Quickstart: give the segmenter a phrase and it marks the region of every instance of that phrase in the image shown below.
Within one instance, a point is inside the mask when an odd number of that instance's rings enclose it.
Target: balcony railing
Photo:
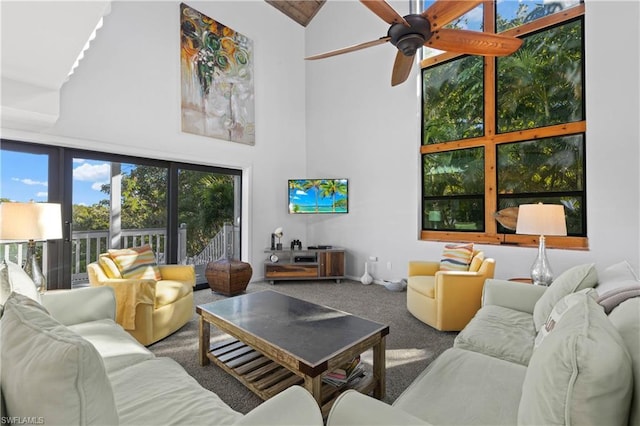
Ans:
[[[96,231],[72,231],[72,260],[71,264],[72,280],[72,288],[88,283],[87,265],[97,260],[100,253],[105,253],[109,247],[109,231],[105,230]],[[235,252],[239,246],[237,239],[239,235],[238,228],[230,224],[225,224],[221,230],[212,238],[207,246],[197,255],[188,257],[186,253],[187,239],[187,228],[183,225],[179,228],[178,237],[178,263],[183,264],[203,265],[212,260],[220,259],[226,254],[231,257],[238,256]],[[121,231],[120,244],[121,248],[136,247],[149,244],[156,254],[156,260],[158,264],[165,264],[168,257],[166,239],[166,228],[149,228],[147,229],[130,229]],[[22,265],[27,254],[27,241],[0,241],[0,259],[5,259]],[[42,245],[43,273],[46,273],[47,263],[46,259],[47,253],[46,245]]]
[[[88,278],[86,265],[96,261],[101,253],[105,253],[108,249],[110,236],[107,230],[97,231],[73,231],[72,236],[72,262],[71,266],[72,278],[72,286],[88,282]],[[120,232],[120,248],[138,247],[146,244],[150,245],[156,255],[156,263],[165,265],[167,257],[166,229],[162,228],[125,229]],[[179,262],[186,256],[186,227],[181,227],[179,230],[178,247]]]

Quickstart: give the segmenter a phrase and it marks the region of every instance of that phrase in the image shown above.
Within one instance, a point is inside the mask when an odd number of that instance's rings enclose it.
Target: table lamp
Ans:
[[[551,284],[553,280],[553,274],[546,255],[545,240],[545,236],[567,236],[564,206],[560,205],[537,203],[539,204],[524,204],[519,206],[516,229],[516,234],[520,234],[539,235],[539,243],[538,254],[531,268],[531,276],[533,284],[547,286]]]
[[[61,212],[61,205],[54,203],[37,203],[33,202],[21,203],[6,202],[0,204],[0,240],[28,240],[28,246],[26,258],[23,269],[32,279],[40,292],[44,292],[47,288],[46,279],[39,267],[35,250],[37,241],[56,239],[62,238]]]

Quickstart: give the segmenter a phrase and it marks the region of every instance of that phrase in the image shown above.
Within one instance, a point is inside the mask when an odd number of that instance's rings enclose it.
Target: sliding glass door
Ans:
[[[180,239],[178,257],[179,263],[192,264],[196,266],[197,282],[202,283],[207,282],[204,273],[207,262],[225,257],[239,259],[240,253],[239,237],[240,233],[240,175],[221,170],[216,172],[195,168],[180,167],[177,171],[178,181],[177,201],[178,210],[177,214],[179,226],[178,234]]]
[[[111,248],[135,247],[150,243],[155,253],[158,263],[192,264],[196,266],[198,284],[206,284],[204,269],[208,262],[224,257],[240,258],[241,176],[240,170],[156,160],[2,140],[0,147],[0,198],[4,201],[45,201],[62,203],[64,239],[40,245],[40,253],[44,260],[43,271],[48,272],[49,289],[88,286],[87,264],[96,261],[99,254]],[[20,261],[19,254],[27,251],[18,244],[0,241],[0,257]]]

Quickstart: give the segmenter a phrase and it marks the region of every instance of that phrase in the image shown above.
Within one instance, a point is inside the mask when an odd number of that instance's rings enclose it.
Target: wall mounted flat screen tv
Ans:
[[[288,189],[289,213],[294,214],[341,214],[348,213],[348,179],[288,179]]]

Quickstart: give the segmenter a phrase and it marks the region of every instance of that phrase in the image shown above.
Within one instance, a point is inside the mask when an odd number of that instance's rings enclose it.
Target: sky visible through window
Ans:
[[[546,13],[553,13],[580,4],[580,0],[564,0],[560,1],[548,0],[498,0],[496,3],[496,14],[505,21],[501,25],[506,27],[498,30],[498,32],[509,28],[519,15],[520,18],[531,17],[538,14],[532,12],[538,10],[542,7],[547,8],[543,14],[539,16],[535,16],[535,20],[541,17]],[[455,28],[476,31],[483,31],[482,23],[483,17],[483,7],[481,4],[447,25]],[[422,54],[423,59],[443,53],[439,50],[425,47]],[[436,0],[423,0],[420,12],[429,8]]]
[[[48,156],[2,150],[0,154],[0,198],[21,202],[31,201],[42,202],[48,201]],[[102,185],[109,183],[110,169],[110,162],[81,159],[73,159],[73,203],[90,206],[104,199],[108,199],[108,194],[100,191]],[[128,173],[136,166],[129,164],[122,164],[122,173]]]
[[[548,6],[553,5],[561,9],[565,9],[581,3],[579,0],[564,0],[560,1],[544,0],[497,0],[497,14],[508,21],[515,19],[520,8],[523,9],[519,12],[524,15],[530,13],[537,8],[541,6]],[[453,21],[457,28],[480,31],[482,30],[482,7],[478,6],[458,19],[457,21]],[[422,2],[423,7],[422,10],[425,10],[435,2],[435,0],[426,0]]]
[[[44,155],[21,153],[0,150],[0,198],[18,202],[26,202],[30,200],[44,202],[48,200],[48,156]]]

